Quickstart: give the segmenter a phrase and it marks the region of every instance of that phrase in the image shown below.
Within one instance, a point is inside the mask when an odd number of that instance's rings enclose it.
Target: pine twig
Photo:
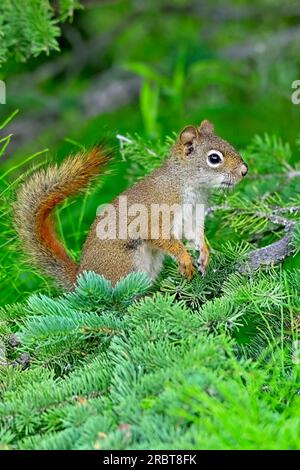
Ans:
[[[292,254],[292,241],[293,233],[296,223],[296,222],[282,215],[286,213],[293,214],[300,212],[300,206],[294,206],[292,207],[288,207],[280,208],[282,207],[273,208],[271,213],[257,212],[257,217],[264,217],[274,224],[280,226],[284,227],[284,236],[279,240],[264,247],[250,251],[247,255],[246,261],[238,266],[238,271],[242,273],[248,273],[253,271],[262,266],[273,265],[283,261],[286,258]],[[207,215],[217,210],[227,210],[231,207],[227,205],[223,205],[221,206],[214,206],[207,209],[206,214]]]
[[[265,247],[254,250],[248,253],[246,264],[241,267],[239,271],[243,272],[252,271],[264,265],[272,265],[282,261],[292,253],[292,240],[293,232],[296,222],[284,217],[277,215],[288,212],[292,214],[300,211],[300,206],[293,206],[295,207],[279,208],[274,208],[271,214],[264,214],[258,213],[257,215],[266,217],[268,219],[274,224],[284,227],[285,235],[279,240]]]

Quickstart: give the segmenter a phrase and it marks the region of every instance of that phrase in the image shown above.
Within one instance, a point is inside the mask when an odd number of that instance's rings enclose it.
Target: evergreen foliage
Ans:
[[[299,8],[295,0],[217,0],[210,2],[191,0],[112,1],[48,0],[0,0],[0,77],[7,85],[7,101],[0,119],[0,287],[0,449],[299,449],[300,345],[300,220],[299,107],[291,103],[292,84],[299,76]],[[64,294],[56,291],[50,282],[23,259],[12,221],[13,195],[19,183],[35,168],[45,165],[49,147],[57,162],[76,149],[93,145],[112,130],[110,144],[115,147],[117,131],[121,157],[111,173],[93,185],[84,197],[67,201],[56,212],[58,232],[72,257],[78,261],[85,236],[99,204],[110,202],[116,195],[162,163],[174,138],[172,131],[205,118],[211,119],[220,135],[240,149],[249,166],[249,175],[232,193],[217,192],[213,197],[205,226],[212,256],[206,277],[197,276],[190,282],[182,278],[174,261],[166,258],[164,270],[154,284],[142,273],[130,275],[113,287],[109,281],[90,272],[80,276],[75,292]],[[17,106],[21,111],[16,122],[11,122]],[[17,137],[12,151],[10,144],[13,134]]]
[[[103,278],[92,273],[83,275],[75,292],[52,299],[46,296],[34,295],[21,307],[9,307],[1,312],[1,320],[17,339],[19,346],[14,349],[6,335],[8,359],[16,361],[17,355],[27,353],[30,357],[30,366],[23,371],[21,365],[3,367],[1,371],[1,401],[0,408],[2,448],[39,449],[201,448],[299,448],[299,368],[291,362],[291,344],[296,335],[294,310],[299,302],[295,288],[295,281],[278,270],[264,275],[259,272],[251,279],[233,275],[224,285],[223,295],[203,303],[199,309],[190,308],[186,300],[178,300],[176,295],[159,291],[148,293],[149,286],[143,274],[130,276],[113,289]],[[240,346],[243,342],[240,332],[251,324],[253,330],[249,340],[257,360],[246,356]],[[137,300],[136,285],[144,297]],[[88,309],[81,309],[85,301]]]
[[[256,137],[245,153],[250,166],[250,178],[232,193],[216,193],[213,203],[218,207],[207,218],[208,238],[212,245],[212,257],[207,274],[203,279],[199,274],[190,282],[180,277],[175,261],[168,259],[158,280],[152,285],[144,273],[131,274],[113,287],[109,281],[91,272],[82,274],[74,292],[57,295],[35,292],[24,302],[5,306],[0,311],[0,333],[3,344],[0,373],[0,440],[2,449],[300,449],[299,350],[299,216],[292,208],[300,204],[298,167],[292,167],[287,162],[293,158],[290,147],[276,137]],[[282,263],[248,272],[239,270],[253,249],[267,245],[283,237],[282,229],[268,218],[275,207],[295,223],[292,242],[293,254]],[[121,153],[128,164],[128,177],[132,184],[143,172],[152,170],[164,157],[165,143],[149,154],[149,146],[139,138],[129,136],[130,143],[123,145]],[[2,182],[6,197],[14,190]],[[269,162],[273,157],[276,162],[276,172]],[[136,166],[136,154],[141,159]]]
[[[57,25],[59,21],[64,21],[72,18],[74,10],[80,7],[79,1],[70,0],[60,0],[58,3],[58,11],[54,12],[54,8],[48,0],[2,0],[1,4],[0,23],[0,64],[4,63],[12,56],[19,61],[24,61],[32,56],[35,57],[43,52],[47,54],[52,50],[59,50],[58,39],[60,35],[60,31]]]

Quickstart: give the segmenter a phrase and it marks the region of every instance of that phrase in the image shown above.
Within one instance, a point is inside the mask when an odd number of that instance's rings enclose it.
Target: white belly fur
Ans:
[[[135,270],[140,271],[146,272],[150,279],[154,280],[157,276],[162,268],[164,257],[165,256],[163,252],[151,247],[147,242],[143,242],[138,248],[135,254],[134,258]]]

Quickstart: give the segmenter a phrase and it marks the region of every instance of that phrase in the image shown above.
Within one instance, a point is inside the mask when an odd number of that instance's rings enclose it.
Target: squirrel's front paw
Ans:
[[[206,243],[201,247],[200,252],[200,254],[197,260],[196,265],[197,263],[197,268],[201,275],[204,276],[206,272],[206,270],[209,260],[209,249],[207,244]]]
[[[195,273],[195,269],[192,263],[191,257],[190,258],[184,259],[183,260],[179,262],[179,272],[185,277],[189,280],[191,280],[193,277]]]

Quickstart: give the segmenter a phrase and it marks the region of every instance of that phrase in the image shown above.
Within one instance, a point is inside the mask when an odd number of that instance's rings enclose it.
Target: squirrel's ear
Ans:
[[[200,133],[205,133],[210,134],[214,132],[214,128],[213,124],[209,121],[207,120],[203,120],[200,125],[199,128]]]
[[[195,140],[198,136],[198,131],[196,127],[192,126],[186,126],[182,131],[179,138],[180,142],[184,145],[185,150],[185,154],[187,155],[191,154],[194,149],[194,142]]]
[[[196,127],[192,126],[186,126],[182,131],[180,134],[180,139],[181,143],[185,145],[192,144],[194,139],[197,137],[198,133]]]

